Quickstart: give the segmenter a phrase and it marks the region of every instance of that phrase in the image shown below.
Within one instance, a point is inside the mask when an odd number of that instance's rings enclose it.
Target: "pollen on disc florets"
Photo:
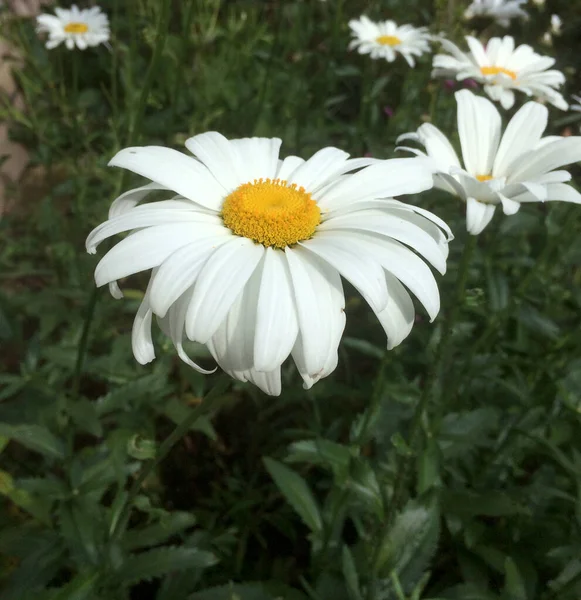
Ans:
[[[222,207],[222,218],[225,225],[237,235],[249,238],[266,246],[284,248],[311,237],[320,221],[320,210],[316,202],[304,188],[280,179],[258,179],[240,186],[227,196]]]
[[[88,28],[87,24],[80,22],[71,22],[64,26],[65,32],[75,34],[82,34],[87,32]]]

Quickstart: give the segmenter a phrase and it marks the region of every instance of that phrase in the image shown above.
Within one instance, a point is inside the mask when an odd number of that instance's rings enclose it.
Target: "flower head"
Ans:
[[[510,24],[510,20],[516,18],[528,18],[528,14],[519,7],[523,4],[526,4],[527,0],[474,0],[470,6],[465,10],[464,17],[467,19],[472,19],[476,17],[488,17],[493,19],[501,25],[506,27]]]
[[[399,52],[411,67],[415,66],[414,56],[419,56],[430,51],[431,36],[425,27],[416,28],[410,25],[399,26],[393,21],[389,20],[375,23],[364,15],[357,20],[352,20],[348,23],[354,37],[349,46],[350,49],[357,48],[360,54],[369,54],[372,59],[384,59],[390,62],[394,61]]]
[[[423,145],[436,170],[435,186],[461,198],[467,204],[467,230],[476,236],[486,227],[492,218],[497,205],[501,204],[505,215],[515,214],[523,203],[561,200],[581,204],[581,194],[565,183],[572,178],[566,170],[554,170],[581,160],[581,137],[541,137],[547,125],[548,108],[536,102],[528,102],[514,115],[502,135],[500,114],[492,103],[485,98],[477,97],[467,90],[456,92],[458,111],[458,131],[462,150],[463,166],[449,141],[439,129],[430,124],[424,124],[414,133],[406,134],[398,140],[409,139],[417,141]],[[404,148],[421,156],[425,153],[409,148]]]
[[[46,47],[51,50],[64,42],[69,51],[75,47],[81,50],[107,42],[110,36],[108,16],[103,13],[99,7],[94,7],[87,9],[79,9],[76,5],[72,5],[70,9],[55,8],[55,15],[43,14],[37,16],[37,31],[41,33],[48,33]]]
[[[522,44],[515,49],[514,37],[508,36],[491,38],[486,46],[472,36],[466,37],[470,51],[468,54],[463,52],[453,43],[445,39],[441,40],[444,48],[450,54],[440,54],[435,56],[433,62],[434,71],[432,75],[436,77],[441,76],[447,78],[454,76],[458,81],[470,78],[484,84],[484,90],[491,99],[499,102],[506,110],[514,105],[514,90],[519,90],[530,96],[547,101],[562,110],[567,110],[568,104],[556,89],[564,83],[566,77],[558,70],[547,70],[555,63],[555,59],[537,54],[530,46]]]
[[[273,396],[281,392],[280,367],[291,353],[307,388],[336,369],[339,342],[345,325],[345,300],[340,276],[348,280],[369,303],[387,334],[389,349],[400,343],[410,333],[414,320],[414,306],[406,288],[414,292],[433,320],[439,309],[439,293],[434,277],[422,257],[444,273],[450,229],[430,212],[390,199],[395,195],[420,192],[433,186],[432,172],[426,159],[408,158],[385,161],[369,158],[349,159],[347,153],[331,147],[320,150],[306,161],[294,155],[279,161],[280,139],[252,138],[229,140],[214,131],[190,138],[185,144],[195,157],[164,147],[127,148],[119,152],[110,163],[150,178],[151,183],[123,194],[112,204],[108,219],[87,237],[87,250],[93,254],[102,240],[125,231],[133,232],[103,256],[94,273],[97,285],[109,284],[113,295],[120,296],[117,280],[152,268],[149,285],[135,319],[132,336],[134,356],[142,365],[155,359],[151,333],[152,316],[157,315],[162,330],[170,336],[181,359],[198,371],[206,372],[189,358],[183,348],[184,337],[206,345],[218,364],[235,379],[252,382]],[[155,189],[167,194],[167,200],[138,204]]]

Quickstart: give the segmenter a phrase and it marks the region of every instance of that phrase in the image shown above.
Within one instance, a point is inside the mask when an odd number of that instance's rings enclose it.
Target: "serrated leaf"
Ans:
[[[172,572],[188,569],[205,569],[215,565],[218,561],[214,554],[194,548],[180,547],[167,547],[147,551],[142,553],[130,556],[116,573],[112,575],[113,579],[126,585],[164,576]]]
[[[31,450],[36,451],[52,459],[63,459],[65,454],[63,442],[53,434],[46,428],[42,426],[34,424],[25,424],[13,425],[6,423],[0,423],[0,435],[8,437],[16,441]]]
[[[439,511],[434,503],[426,505],[421,504],[416,501],[410,501],[396,519],[382,547],[379,562],[380,571],[386,575],[396,572],[404,589],[408,590],[414,587],[428,568],[437,548],[440,528],[439,523]],[[386,586],[392,587],[391,579],[387,579]]]
[[[278,488],[306,525],[314,532],[321,532],[323,528],[320,510],[316,501],[306,481],[298,474],[281,463],[270,458],[263,458],[266,467]]]
[[[330,468],[337,474],[343,474],[347,472],[351,459],[354,455],[353,451],[349,447],[323,439],[315,439],[313,440],[303,440],[292,443],[289,447],[286,461],[290,463],[300,462],[325,466]]]

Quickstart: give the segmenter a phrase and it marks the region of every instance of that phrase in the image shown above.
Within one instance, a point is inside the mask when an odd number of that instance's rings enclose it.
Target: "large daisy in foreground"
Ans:
[[[443,274],[451,235],[447,226],[431,213],[389,198],[432,188],[434,179],[425,159],[409,158],[380,161],[372,159],[349,159],[347,153],[331,147],[320,150],[306,161],[293,155],[279,161],[280,139],[252,138],[229,140],[214,131],[190,138],[185,144],[195,158],[165,147],[140,147],[123,149],[109,163],[149,178],[153,182],[123,194],[112,205],[108,219],[87,237],[87,251],[94,253],[98,244],[109,237],[131,229],[133,233],[111,248],[98,264],[94,275],[98,286],[109,284],[114,295],[120,295],[116,280],[153,268],[147,290],[134,322],[132,338],[135,358],[144,365],[154,359],[151,331],[152,316],[157,315],[161,328],[170,336],[181,359],[199,371],[207,373],[184,353],[183,337],[206,345],[220,366],[234,378],[253,382],[268,394],[277,395],[281,392],[280,366],[291,353],[307,389],[336,368],[339,342],[345,325],[345,303],[341,275],[358,290],[376,314],[387,335],[389,349],[397,345],[410,333],[414,320],[414,307],[407,288],[420,300],[432,320],[439,311],[439,292],[433,275],[423,258]],[[154,190],[163,190],[168,200],[137,204]]]
[[[392,63],[398,54],[401,54],[411,67],[415,66],[414,56],[418,57],[425,53],[430,51],[430,42],[432,38],[425,27],[416,28],[410,25],[403,25],[399,26],[393,21],[389,20],[375,23],[364,15],[359,19],[348,22],[354,37],[348,48],[357,48],[360,54],[369,54],[372,59],[384,59]]]
[[[449,54],[437,54],[433,60],[433,77],[455,78],[460,81],[469,78],[484,84],[484,90],[491,99],[498,102],[506,109],[512,108],[515,100],[514,89],[529,95],[548,102],[562,110],[567,110],[568,104],[556,89],[566,81],[562,72],[549,68],[555,64],[555,59],[537,54],[530,46],[522,44],[515,49],[514,39],[510,36],[491,38],[486,46],[472,36],[466,37],[470,52],[465,54],[455,44],[445,39],[441,40],[443,47]]]
[[[425,148],[426,153],[410,148],[403,148],[421,156],[428,156],[433,162],[436,186],[461,198],[467,204],[467,231],[476,236],[490,223],[497,206],[501,205],[505,215],[515,214],[523,203],[554,201],[581,203],[581,194],[565,183],[572,178],[566,170],[554,170],[581,160],[581,137],[542,136],[547,125],[548,109],[537,102],[528,102],[513,116],[502,136],[501,117],[494,105],[484,98],[478,97],[467,90],[456,92],[458,128],[464,166],[463,167],[454,149],[444,134],[432,124],[424,124],[416,132],[401,136],[398,141],[409,139],[420,142]]]
[[[48,39],[46,43],[46,49],[52,49],[64,42],[67,48],[71,50],[76,47],[81,50],[107,42],[110,36],[108,16],[97,6],[87,9],[80,9],[74,4],[68,9],[55,7],[55,15],[43,14],[37,16],[37,32],[42,33],[48,33]]]

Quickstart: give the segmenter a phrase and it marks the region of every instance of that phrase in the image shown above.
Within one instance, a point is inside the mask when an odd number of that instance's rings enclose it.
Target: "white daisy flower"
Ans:
[[[513,116],[502,135],[501,117],[494,105],[485,98],[475,96],[468,89],[455,93],[458,106],[458,128],[463,160],[463,166],[454,149],[444,134],[432,124],[424,124],[416,132],[403,135],[397,140],[408,139],[417,141],[425,147],[426,153],[410,148],[403,148],[421,156],[429,156],[437,172],[434,182],[436,186],[461,198],[467,204],[467,231],[474,235],[480,234],[491,220],[497,205],[501,205],[505,215],[515,214],[523,203],[551,201],[581,202],[581,194],[565,183],[572,178],[566,170],[554,170],[581,160],[581,137],[542,136],[547,125],[548,108],[536,102],[528,102]]]
[[[407,158],[384,161],[364,158],[348,159],[348,154],[335,148],[323,148],[306,161],[294,155],[279,161],[280,139],[254,138],[228,140],[215,131],[191,137],[185,144],[195,158],[168,148],[152,146],[122,149],[109,163],[149,178],[153,182],[123,194],[112,204],[108,219],[87,237],[87,251],[94,253],[98,244],[109,237],[131,229],[133,233],[114,246],[96,266],[95,277],[98,286],[109,284],[113,295],[120,296],[117,280],[153,268],[147,290],[133,324],[133,354],[142,365],[155,359],[151,333],[152,316],[157,315],[162,330],[170,336],[181,359],[199,372],[206,372],[186,355],[182,345],[184,337],[206,345],[218,364],[235,379],[252,382],[272,396],[281,393],[280,365],[291,354],[307,388],[336,369],[338,347],[346,319],[341,275],[359,291],[376,314],[387,335],[389,349],[397,345],[410,333],[414,320],[414,306],[406,287],[420,300],[432,320],[439,311],[439,294],[435,279],[422,257],[443,274],[451,231],[436,215],[393,199],[396,195],[421,192],[433,186],[432,172],[426,159]],[[162,190],[170,199],[138,205],[154,190]]]
[[[48,38],[46,44],[46,49],[52,49],[64,42],[67,48],[71,51],[75,46],[81,50],[108,42],[110,36],[108,16],[97,6],[87,9],[79,9],[76,5],[72,5],[70,9],[54,8],[56,15],[44,14],[37,16],[37,33],[48,33]]]
[[[550,33],[557,36],[561,35],[562,31],[562,21],[558,14],[553,14],[552,16],[551,14],[550,29]]]
[[[461,80],[470,78],[484,84],[484,90],[491,99],[499,102],[506,110],[514,105],[514,90],[519,90],[530,96],[547,101],[562,110],[567,110],[568,106],[562,95],[556,89],[566,81],[562,72],[555,70],[547,70],[555,63],[555,59],[537,54],[530,46],[522,44],[516,48],[513,37],[509,36],[491,38],[486,46],[472,36],[466,37],[470,51],[469,55],[465,53],[449,40],[441,39],[442,45],[449,54],[441,54],[434,56],[432,77],[454,78]]]
[[[384,59],[390,62],[394,61],[399,52],[411,67],[415,66],[414,56],[419,56],[430,51],[429,43],[432,38],[426,27],[417,28],[410,25],[399,26],[393,21],[389,20],[375,23],[364,15],[357,20],[349,20],[349,26],[355,39],[350,42],[349,49],[357,48],[360,54],[369,54],[372,59]]]
[[[524,10],[519,7],[523,4],[526,4],[527,0],[474,0],[470,6],[465,10],[464,15],[465,19],[472,19],[478,17],[488,17],[493,19],[501,25],[505,27],[509,26],[511,19],[518,18],[528,19],[528,15]]]

